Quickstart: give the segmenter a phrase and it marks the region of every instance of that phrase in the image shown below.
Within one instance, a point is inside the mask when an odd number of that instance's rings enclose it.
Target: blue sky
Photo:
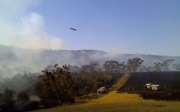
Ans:
[[[180,44],[180,0],[42,0],[38,1],[32,0],[31,2],[21,3],[24,8],[16,10],[19,12],[22,12],[22,14],[8,16],[5,18],[10,18],[8,22],[12,27],[12,23],[19,23],[18,30],[15,34],[19,36],[21,43],[26,43],[19,46],[19,41],[17,38],[13,41],[12,41],[14,37],[7,39],[1,39],[1,44],[5,44],[14,45],[19,47],[23,47],[28,46],[30,48],[34,46],[38,48],[61,49],[72,50],[89,49],[93,49],[116,53],[125,53],[146,54],[165,55],[169,55],[180,56],[180,50],[179,52]],[[73,31],[69,29],[71,27],[76,28],[78,31]],[[3,38],[12,37],[6,34],[3,34]],[[14,0],[17,1],[14,5],[20,5],[16,3],[23,1],[21,0]],[[29,36],[29,38],[24,39],[25,35]],[[30,42],[32,37],[34,42]],[[12,11],[14,6],[10,5],[12,7]],[[39,47],[35,45],[40,44]],[[31,36],[29,35],[34,34]],[[28,45],[26,44],[31,43]]]

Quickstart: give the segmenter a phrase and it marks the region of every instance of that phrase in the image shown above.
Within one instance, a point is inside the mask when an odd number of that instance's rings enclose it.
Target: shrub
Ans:
[[[37,101],[31,101],[28,106],[30,110],[35,110],[39,109],[39,102]]]

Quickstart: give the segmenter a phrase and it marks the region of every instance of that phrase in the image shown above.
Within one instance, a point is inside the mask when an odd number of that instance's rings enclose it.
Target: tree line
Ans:
[[[82,65],[80,68],[77,66],[73,66],[69,65],[71,69],[71,67],[76,67],[76,71],[82,71],[86,72],[93,71],[103,71],[108,72],[113,74],[114,73],[121,73],[142,72],[152,72],[169,71],[180,71],[180,64],[176,64],[173,59],[168,59],[161,62],[154,62],[154,65],[150,66],[147,66],[143,65],[144,62],[145,61],[137,57],[134,58],[130,59],[129,59],[126,61],[119,62],[114,60],[106,61],[105,61],[103,65],[99,65],[99,63],[97,62],[91,62],[91,63],[86,65]]]

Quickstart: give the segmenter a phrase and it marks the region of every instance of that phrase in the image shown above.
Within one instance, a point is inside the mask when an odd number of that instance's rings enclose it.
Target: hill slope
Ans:
[[[76,51],[70,50],[44,50],[24,49],[11,46],[8,46],[0,45],[0,73],[1,79],[4,77],[10,77],[15,75],[19,73],[30,72],[39,72],[43,69],[48,65],[53,65],[56,63],[60,66],[64,64],[76,65],[80,67],[85,64],[88,64],[93,61],[99,62],[101,66],[103,65],[105,61],[114,60],[119,62],[126,61],[135,57],[138,57],[144,60],[144,65],[148,66],[152,66],[154,62],[158,61],[161,62],[167,59],[174,59],[177,64],[179,64],[180,62],[180,57],[170,56],[163,56],[151,55],[131,54],[113,54],[102,51],[96,50],[74,50]]]

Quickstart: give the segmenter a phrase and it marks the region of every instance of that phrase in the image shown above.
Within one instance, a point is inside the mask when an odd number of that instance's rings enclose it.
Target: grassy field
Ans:
[[[34,111],[37,112],[78,112],[180,112],[180,102],[161,101],[149,100],[145,100],[141,98],[138,94],[118,93],[116,92],[117,91],[113,91],[109,93],[108,93],[97,99],[93,99],[84,103],[78,103],[66,105],[58,106],[54,108],[49,109],[45,109]]]

